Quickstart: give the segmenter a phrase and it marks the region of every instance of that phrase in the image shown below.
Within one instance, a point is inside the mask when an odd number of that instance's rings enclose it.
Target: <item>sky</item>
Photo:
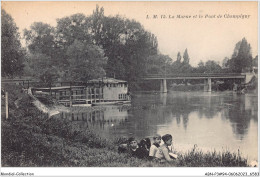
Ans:
[[[221,64],[222,60],[226,57],[231,57],[236,43],[245,37],[252,47],[252,54],[254,58],[258,52],[258,13],[258,7],[257,2],[237,2],[233,1],[221,2],[147,2],[68,2],[9,2],[1,2],[2,9],[12,16],[21,34],[26,27],[28,29],[33,22],[44,22],[56,27],[56,19],[78,13],[82,13],[88,16],[92,14],[97,4],[101,7],[104,7],[104,12],[105,16],[112,16],[119,15],[130,19],[134,19],[142,24],[146,30],[151,32],[157,36],[158,42],[158,47],[161,54],[168,55],[175,61],[179,51],[182,56],[186,48],[187,48],[190,59],[190,64],[195,67],[201,61],[213,60]]]

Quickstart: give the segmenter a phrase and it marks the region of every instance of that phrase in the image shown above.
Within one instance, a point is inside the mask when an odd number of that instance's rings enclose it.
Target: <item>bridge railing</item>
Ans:
[[[243,74],[239,73],[177,73],[175,74],[152,74],[144,75],[143,78],[162,78],[179,77],[216,77],[221,76],[219,77],[224,76],[243,76]]]

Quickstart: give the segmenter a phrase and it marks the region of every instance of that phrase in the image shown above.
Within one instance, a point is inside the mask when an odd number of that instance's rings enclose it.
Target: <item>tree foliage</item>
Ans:
[[[181,63],[181,57],[182,59],[180,52],[178,52],[177,56],[177,60],[176,61],[180,63]]]
[[[183,57],[184,61],[183,59],[184,64],[189,64],[189,60],[190,60],[188,53],[188,51],[186,48],[183,55]]]
[[[254,67],[258,67],[258,55],[253,59],[252,64]]]
[[[48,56],[53,56],[55,52],[55,37],[54,28],[47,24],[40,22],[35,22],[30,26],[30,30],[25,29],[24,31],[24,35],[27,43],[28,48],[31,53],[40,53],[44,54]]]
[[[178,52],[176,61],[172,63],[171,68],[171,73],[188,73],[192,72],[192,68],[189,63],[190,58],[189,57],[187,49],[185,49],[183,56],[183,61],[181,61],[181,56],[180,52]]]
[[[73,44],[68,47],[67,53],[69,65],[67,66],[66,71],[68,71],[66,78],[72,79],[70,80],[73,81],[82,81],[90,79],[99,77],[100,76],[105,76],[104,66],[106,63],[106,57],[104,57],[104,53],[102,49],[98,46],[94,45],[85,44],[77,40],[75,40]]]
[[[44,62],[49,62],[59,70],[59,77],[68,80],[86,80],[94,78],[106,76],[109,77],[115,77],[119,79],[124,79],[128,81],[132,81],[147,73],[146,67],[150,62],[150,56],[157,55],[158,45],[156,37],[151,33],[145,30],[142,25],[138,22],[121,17],[119,15],[106,17],[104,14],[104,9],[97,6],[92,15],[87,17],[83,14],[77,14],[62,18],[57,20],[57,27],[50,27],[49,25],[41,23],[34,23],[29,30],[25,30],[24,34],[31,54],[42,54],[46,56],[46,59],[42,58]]]
[[[60,75],[58,70],[60,61],[59,60],[57,46],[55,40],[55,29],[49,25],[41,22],[36,22],[31,25],[29,30],[27,29],[24,30],[24,35],[28,47],[28,51],[26,65],[26,73],[30,73],[33,77],[37,78],[43,82],[47,86],[51,86],[53,82],[57,81]]]
[[[171,72],[171,68],[172,60],[168,55],[156,54],[158,55],[153,55],[149,57],[149,59],[150,63],[146,65],[146,69],[147,73],[152,74],[167,74]]]
[[[57,20],[56,34],[56,38],[57,42],[61,48],[66,50],[69,46],[73,44],[75,40],[77,40],[83,43],[90,43],[91,41],[91,36],[89,32],[89,28],[90,22],[88,18],[83,14],[75,14],[68,17],[65,17]]]
[[[241,42],[240,40],[236,45],[234,51],[234,52],[231,59],[229,60],[228,65],[231,71],[234,72],[240,73],[244,71],[248,71],[251,70],[252,64],[252,60],[251,47],[250,45],[244,37]]]
[[[25,51],[22,49],[20,41],[20,36],[18,32],[18,29],[13,19],[10,15],[6,13],[6,11],[2,9],[1,14],[1,62],[2,76],[6,76],[11,77],[16,76],[22,74],[24,65],[23,64],[24,59],[25,55]]]
[[[97,6],[96,10],[90,18],[92,23],[91,26],[93,38],[93,43],[100,46],[104,49],[105,55],[108,59],[106,70],[107,76],[112,77],[116,77],[121,79],[125,79],[129,81],[134,80],[147,72],[144,69],[146,65],[149,61],[149,56],[157,54],[157,48],[158,46],[156,37],[152,34],[144,29],[140,23],[133,20],[123,18],[118,15],[113,17],[104,17],[104,9]]]
[[[38,21],[29,28],[23,32],[27,43],[29,53],[27,59],[26,70],[33,75],[47,83],[46,78],[52,81],[59,79],[69,81],[86,81],[90,79],[106,76],[129,81],[135,81],[139,78],[147,74],[159,74],[184,73],[199,72],[203,73],[216,72],[221,72],[222,70],[218,63],[210,60],[204,63],[201,61],[197,67],[193,68],[190,64],[190,59],[187,48],[183,54],[183,60],[180,52],[178,52],[176,61],[172,62],[172,59],[168,56],[160,54],[158,50],[158,44],[156,36],[145,29],[139,22],[118,16],[104,16],[104,8],[97,6],[90,17],[83,14],[76,14],[58,19],[56,28]],[[225,67],[229,67],[232,72],[240,72],[244,69],[252,66],[251,46],[244,39],[236,44],[231,60],[226,58]]]

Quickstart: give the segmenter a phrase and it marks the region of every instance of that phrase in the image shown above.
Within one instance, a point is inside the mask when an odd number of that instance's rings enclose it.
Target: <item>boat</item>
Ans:
[[[130,94],[128,90],[128,85],[127,81],[115,79],[116,78],[110,78],[102,77],[104,78],[93,79],[88,81],[83,85],[74,85],[60,86],[44,88],[33,88],[33,93],[36,95],[43,95],[49,98],[49,97],[61,104],[68,106],[81,106],[85,107],[93,105],[93,106],[97,105],[122,104],[129,104],[131,99]]]
[[[130,100],[127,100],[123,101],[114,101],[102,102],[92,103],[93,106],[97,106],[108,105],[120,105],[125,104],[129,104],[132,102]]]
[[[89,107],[93,105],[90,104],[72,104],[72,107]]]

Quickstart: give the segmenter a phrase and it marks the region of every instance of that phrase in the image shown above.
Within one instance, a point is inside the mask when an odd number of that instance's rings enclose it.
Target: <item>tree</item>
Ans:
[[[90,19],[88,18],[83,14],[79,13],[80,14],[75,14],[68,17],[60,18],[62,19],[57,19],[56,36],[57,42],[58,44],[61,48],[66,50],[70,45],[74,43],[75,40],[77,40],[84,43],[91,43],[91,35],[89,31],[90,29]]]
[[[229,58],[225,57],[222,62],[222,68],[227,68],[228,66],[228,64]]]
[[[2,30],[1,37],[1,62],[2,76],[7,76],[11,77],[16,76],[22,74],[24,65],[23,64],[24,59],[25,55],[25,51],[22,49],[20,41],[20,36],[18,32],[18,28],[16,26],[13,19],[10,15],[6,13],[6,11],[2,9],[1,16],[1,32]]]
[[[30,53],[32,55],[41,55],[41,60],[46,61],[46,65],[50,63],[59,70],[57,72],[63,79],[76,80],[85,80],[103,76],[114,77],[130,81],[134,81],[147,72],[147,67],[150,63],[150,56],[157,55],[158,51],[158,43],[155,35],[145,30],[142,25],[134,20],[130,20],[119,16],[104,16],[104,9],[97,6],[92,15],[88,17],[82,14],[77,14],[62,18],[57,20],[57,27],[53,28],[46,24],[40,23],[36,23],[32,25],[31,29],[25,31],[25,35]]]
[[[199,73],[205,73],[206,70],[204,62],[201,60],[200,61],[198,64],[198,67],[193,69],[194,72]]]
[[[222,70],[221,66],[216,62],[211,60],[210,60],[206,62],[205,65],[205,72],[208,73],[220,73]]]
[[[233,53],[231,57],[232,58],[238,57],[237,56],[240,48],[241,42],[242,41],[239,41],[235,46]]]
[[[54,82],[58,80],[59,76],[59,69],[57,66],[53,65],[53,63],[50,56],[48,56],[44,54],[35,52],[36,53],[29,53],[27,57],[28,59],[27,63],[27,67],[30,68],[26,71],[29,73],[34,77],[38,79],[42,82],[44,86],[46,86],[50,87],[53,83]]]
[[[233,73],[234,72],[240,73],[244,71],[248,71],[251,70],[252,66],[252,60],[251,47],[250,45],[244,37],[242,40],[243,41],[238,42],[235,47],[235,51],[234,52],[231,59],[230,59],[228,63],[229,67]],[[237,49],[239,44],[239,49],[237,53],[236,51],[236,47]]]
[[[185,64],[189,64],[189,60],[190,60],[187,49],[185,49],[183,56],[184,61],[182,62]]]
[[[181,63],[181,55],[179,51],[177,55],[177,60],[176,61],[180,63]]]
[[[252,64],[254,67],[258,67],[258,54],[253,60]]]
[[[34,53],[41,53],[51,57],[52,56],[55,54],[55,32],[53,27],[52,27],[48,24],[40,22],[34,22],[30,27],[30,29],[29,30],[25,29],[24,32],[24,38],[25,36],[27,47],[28,45],[29,52]]]
[[[92,16],[89,18],[90,20],[91,25],[90,26],[93,42],[94,44],[99,45],[97,44],[102,44],[102,41],[103,37],[104,37],[102,32],[104,20],[104,9],[103,7],[99,8],[98,4],[96,7],[96,8],[95,12],[94,10]]]
[[[93,13],[89,18],[91,23],[90,27],[92,34],[93,43],[103,48],[105,53],[105,55],[108,59],[106,69],[107,76],[122,79],[129,80],[127,81],[136,80],[140,76],[146,74],[146,67],[149,62],[149,56],[156,55],[158,45],[156,36],[151,33],[146,31],[140,23],[135,21],[120,17],[119,15],[112,17],[104,17],[104,9],[97,6],[95,11]]]
[[[37,78],[47,86],[52,86],[53,82],[57,81],[60,76],[59,73],[60,63],[63,63],[60,56],[59,57],[60,52],[56,42],[55,35],[55,28],[47,24],[40,22],[36,22],[31,25],[29,30],[25,29],[24,34],[29,51],[28,58],[26,66],[26,72]]]
[[[147,74],[169,74],[171,71],[172,73],[171,69],[172,59],[167,55],[158,54],[156,55],[149,56],[149,64],[146,65],[146,68]]]
[[[67,69],[68,73],[67,77],[66,75],[67,80],[74,81],[86,81],[89,79],[101,77],[105,76],[105,70],[103,69],[107,59],[104,57],[104,53],[102,49],[99,47],[95,45],[87,44],[82,43],[81,41],[75,40],[73,44],[69,46],[66,55],[68,56],[69,60],[68,59],[69,64]]]

